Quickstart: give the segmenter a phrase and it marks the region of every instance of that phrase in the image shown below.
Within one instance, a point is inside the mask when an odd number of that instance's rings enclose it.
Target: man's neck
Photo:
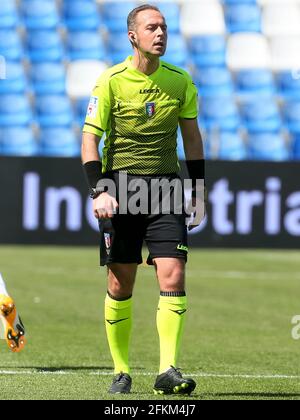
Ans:
[[[152,58],[147,57],[140,53],[139,54],[135,54],[133,57],[132,63],[134,67],[135,68],[139,71],[149,76],[150,75],[152,74],[159,68],[160,64],[159,57],[150,57]]]

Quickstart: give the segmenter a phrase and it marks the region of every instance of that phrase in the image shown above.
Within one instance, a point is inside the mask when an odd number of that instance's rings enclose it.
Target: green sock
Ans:
[[[157,315],[157,325],[160,341],[160,374],[164,372],[172,366],[177,367],[177,363],[181,342],[185,318],[185,314],[187,310],[187,299],[184,292],[180,293],[163,293],[162,291],[160,298]]]
[[[118,301],[113,299],[107,294],[105,302],[105,320],[107,336],[111,354],[114,362],[115,372],[116,374],[121,372],[129,374],[130,373],[129,362],[129,345],[132,323],[132,297],[124,301]]]

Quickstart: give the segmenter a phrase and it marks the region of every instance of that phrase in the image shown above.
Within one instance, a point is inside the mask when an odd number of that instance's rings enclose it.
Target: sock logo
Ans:
[[[113,325],[118,323],[129,319],[130,318],[124,318],[126,319],[114,320],[105,320],[111,325]]]
[[[180,316],[184,314],[187,310],[185,309],[181,310],[170,310],[175,313],[176,313]]]

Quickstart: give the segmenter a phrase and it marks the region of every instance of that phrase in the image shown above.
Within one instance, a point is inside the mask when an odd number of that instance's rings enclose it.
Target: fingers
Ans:
[[[99,220],[105,219],[109,219],[113,217],[114,215],[114,214],[111,210],[103,209],[96,209],[98,210],[94,211],[95,218]]]
[[[205,207],[199,212],[191,213],[190,216],[190,224],[188,224],[188,230],[189,232],[195,229],[200,226],[203,221],[207,215],[206,207]]]
[[[100,220],[105,219],[109,219],[113,218],[116,213],[119,206],[115,199],[111,198],[111,199],[104,203],[103,202],[103,207],[98,207],[96,206],[94,210],[94,215],[96,219]]]

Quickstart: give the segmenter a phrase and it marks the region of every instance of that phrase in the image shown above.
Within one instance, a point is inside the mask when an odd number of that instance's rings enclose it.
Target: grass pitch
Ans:
[[[94,248],[24,247],[0,247],[0,269],[15,300],[26,327],[28,335],[28,345],[24,352],[18,355],[10,353],[4,342],[0,342],[0,400],[19,399],[45,399],[50,400],[75,399],[130,400],[175,400],[179,397],[161,397],[153,395],[152,390],[159,362],[158,341],[155,324],[157,303],[159,295],[153,268],[140,266],[135,293],[134,322],[131,356],[132,363],[133,391],[131,395],[112,397],[106,393],[112,379],[112,365],[104,330],[103,305],[106,289],[106,271],[98,268],[98,250]],[[227,399],[300,399],[300,371],[299,364],[300,342],[292,339],[292,317],[300,314],[300,252],[281,251],[209,251],[195,250],[191,251],[187,272],[187,288],[190,304],[180,362],[183,372],[192,375],[198,384],[196,392],[186,400]]]

